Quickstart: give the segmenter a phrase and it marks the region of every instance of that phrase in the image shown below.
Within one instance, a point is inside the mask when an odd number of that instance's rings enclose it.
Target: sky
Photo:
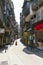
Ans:
[[[20,13],[22,10],[22,8],[24,0],[12,0],[13,4],[14,4],[14,8],[15,18],[18,23],[19,25],[20,23]]]

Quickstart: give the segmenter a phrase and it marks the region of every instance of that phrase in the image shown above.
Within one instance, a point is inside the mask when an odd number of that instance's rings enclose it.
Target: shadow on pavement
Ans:
[[[33,54],[33,52],[32,52],[26,48],[24,48],[23,51],[28,54]]]
[[[24,48],[23,51],[24,52],[27,54],[34,54],[42,58],[43,58],[43,51],[41,51],[37,49],[32,49],[31,51],[31,48]]]
[[[1,46],[0,47],[0,53],[3,53],[4,49],[6,54],[6,50],[8,50],[9,45],[10,47],[15,43],[13,42],[10,43],[5,44],[7,45]]]
[[[4,49],[6,51],[8,48],[7,44],[6,46],[4,46],[0,47],[0,53],[3,53]]]
[[[37,50],[36,50],[32,52],[34,53],[34,54],[42,58],[43,58],[43,51]]]

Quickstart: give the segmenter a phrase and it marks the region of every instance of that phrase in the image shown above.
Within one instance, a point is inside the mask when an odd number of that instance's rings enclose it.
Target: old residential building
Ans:
[[[13,2],[10,0],[0,0],[0,46],[10,43],[11,43],[11,39],[12,41],[15,37],[15,35],[16,31],[15,33],[16,26],[15,28],[16,23],[14,10]]]
[[[22,29],[23,29],[23,31],[25,30],[25,32],[23,32],[24,35],[22,35],[24,39],[23,40],[25,44],[26,42],[29,43],[28,38],[30,36],[31,33],[33,36],[35,36],[34,40],[35,39],[35,42],[38,43],[40,48],[42,48],[43,47],[43,36],[42,36],[43,35],[42,33],[43,33],[43,0],[24,0],[23,9],[22,13],[23,13],[23,16],[25,21],[24,21],[25,25],[23,25],[23,28],[22,28],[23,19],[22,20],[20,19],[22,21],[21,26]],[[41,43],[39,43],[40,41]],[[28,23],[26,24],[26,23]],[[30,30],[32,30],[30,31]],[[25,40],[27,40],[25,41]],[[22,17],[21,17],[22,18]],[[28,29],[27,29],[28,28]],[[26,33],[25,32],[26,32]],[[28,32],[28,33],[27,32]],[[27,34],[26,34],[27,33]]]

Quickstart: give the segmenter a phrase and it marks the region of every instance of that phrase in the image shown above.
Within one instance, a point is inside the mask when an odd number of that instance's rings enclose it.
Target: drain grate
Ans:
[[[8,61],[2,61],[0,65],[8,65]]]

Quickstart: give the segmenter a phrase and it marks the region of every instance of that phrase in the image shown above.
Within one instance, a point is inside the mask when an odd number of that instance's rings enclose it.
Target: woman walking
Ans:
[[[29,47],[30,45],[31,49],[32,50],[34,45],[33,41],[34,39],[32,35],[30,35],[29,39],[30,43]]]

